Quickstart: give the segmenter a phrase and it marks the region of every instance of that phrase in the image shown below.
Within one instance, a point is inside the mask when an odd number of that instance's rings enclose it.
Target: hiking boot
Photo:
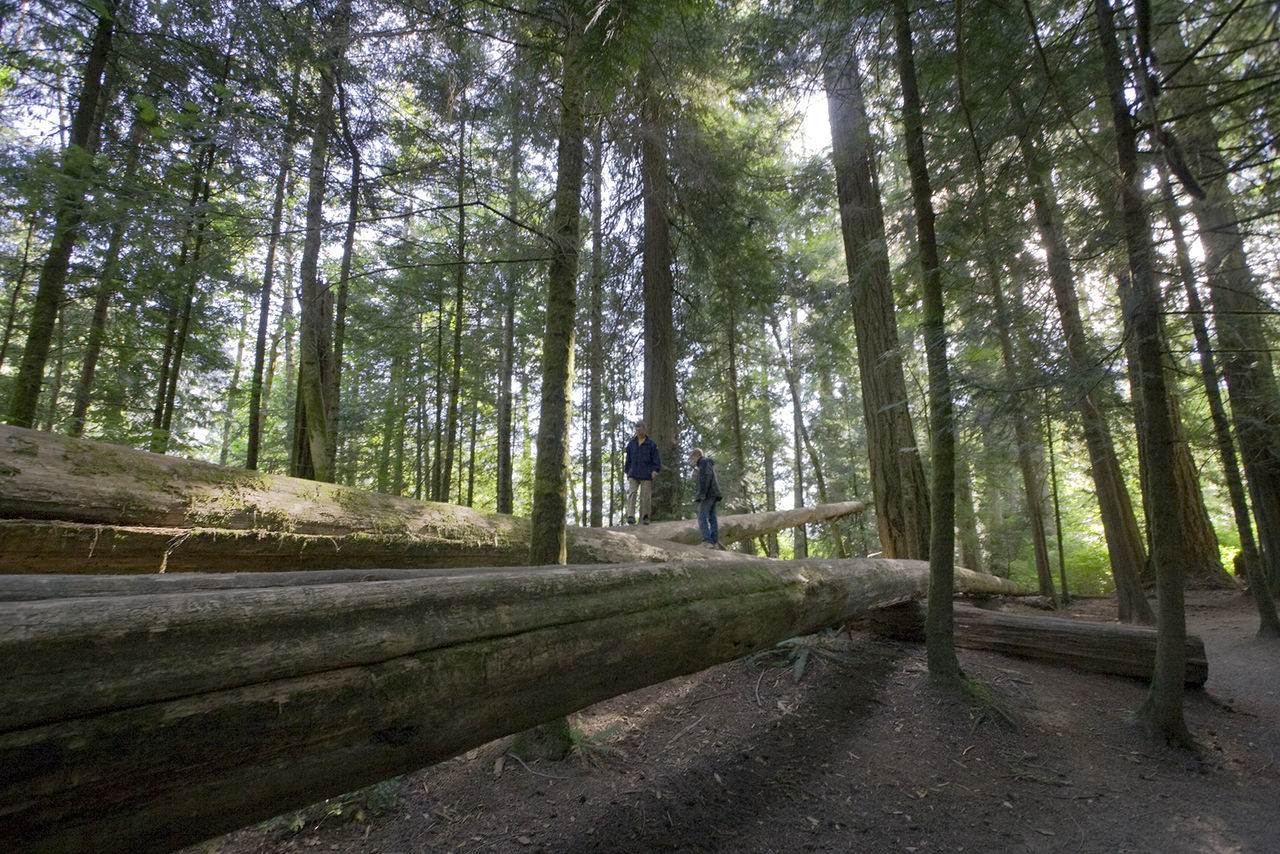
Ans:
[[[648,525],[650,524],[650,520],[649,516],[644,516],[642,519],[641,524],[644,525]]]
[[[627,516],[625,521],[627,525],[628,524],[634,525],[636,522],[636,518],[633,516]]]
[[[701,548],[713,549],[713,550],[717,548],[717,544],[708,541],[704,541],[699,544]]]

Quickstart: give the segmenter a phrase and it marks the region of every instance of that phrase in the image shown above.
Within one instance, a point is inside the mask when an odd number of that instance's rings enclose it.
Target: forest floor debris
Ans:
[[[184,854],[260,854],[301,851],[401,854],[454,851],[577,854],[600,852],[1128,852],[1261,854],[1280,850],[1280,642],[1259,639],[1253,602],[1241,593],[1217,590],[1188,592],[1188,627],[1206,642],[1210,677],[1205,689],[1187,693],[1186,718],[1199,746],[1196,757],[1156,746],[1142,737],[1131,720],[1145,695],[1146,683],[967,650],[958,652],[966,674],[995,690],[1017,717],[1020,728],[1010,732],[976,706],[939,695],[929,686],[922,647],[852,631],[819,638],[824,654],[808,655],[802,668],[784,654],[730,663],[599,703],[574,716],[576,754],[562,763],[513,761],[505,738],[425,770],[188,848]],[[1112,619],[1113,600],[1079,600],[1067,612],[1082,619]],[[1027,610],[1027,605],[1008,600],[1001,607]]]

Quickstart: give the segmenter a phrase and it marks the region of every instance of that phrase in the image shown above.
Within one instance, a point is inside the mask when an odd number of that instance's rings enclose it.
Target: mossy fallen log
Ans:
[[[424,502],[342,486],[242,470],[0,424],[0,573],[101,573],[198,571],[209,568],[250,572],[373,567],[519,566],[528,562],[530,527],[527,519],[434,502]],[[572,564],[658,562],[688,555],[687,546],[700,542],[695,521],[678,521],[625,529],[568,528],[568,560]],[[859,501],[771,513],[722,517],[721,529],[731,541],[862,511]]]
[[[780,562],[729,556],[723,559],[615,566],[430,570],[362,581],[360,573],[126,577],[114,592],[109,579],[68,576],[5,579],[15,592],[0,604],[0,670],[6,677],[0,700],[0,835],[9,850],[41,852],[165,851],[434,762],[618,694],[733,659],[868,611],[924,595],[929,571],[923,562],[878,560]],[[958,588],[1009,592],[1002,580],[961,572]]]

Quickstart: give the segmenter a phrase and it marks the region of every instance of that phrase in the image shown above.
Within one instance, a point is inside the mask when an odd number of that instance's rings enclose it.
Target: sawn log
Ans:
[[[380,573],[251,574],[126,577],[114,592],[109,577],[5,578],[10,594],[0,607],[0,838],[9,852],[162,852],[431,763],[609,697],[733,659],[867,611],[924,595],[929,571],[924,562],[881,560],[783,562],[732,558],[657,564]],[[957,587],[978,592],[1011,592],[1011,585],[994,577],[960,572]]]

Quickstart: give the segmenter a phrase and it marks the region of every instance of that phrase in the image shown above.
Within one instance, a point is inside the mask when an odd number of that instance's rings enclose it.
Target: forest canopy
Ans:
[[[1274,2],[951,2],[920,4],[679,0],[641,2],[366,0],[29,0],[0,9],[0,401],[8,424],[529,517],[550,345],[565,348],[567,515],[573,525],[622,523],[622,450],[637,419],[645,420],[666,464],[653,493],[657,518],[691,516],[686,455],[696,446],[715,459],[727,507],[742,513],[862,498],[876,512],[759,541],[757,551],[786,555],[926,557],[932,448],[929,294],[936,285],[954,412],[939,424],[954,434],[957,562],[968,567],[1093,593],[1149,573],[1152,401],[1149,341],[1167,390],[1168,463],[1187,573],[1221,578],[1240,554],[1280,584],[1280,409],[1271,362],[1280,271],[1280,24]],[[1137,323],[1148,288],[1158,301],[1153,331]]]

